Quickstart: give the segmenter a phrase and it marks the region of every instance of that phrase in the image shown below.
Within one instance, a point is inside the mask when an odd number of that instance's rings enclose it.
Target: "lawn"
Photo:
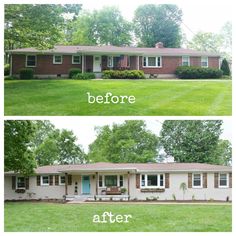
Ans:
[[[65,204],[43,203],[5,203],[5,230],[6,232],[47,231],[61,232],[94,231],[100,232],[105,231],[127,231],[162,232],[166,231],[175,232],[214,232],[219,231],[224,232],[232,231],[232,214],[231,205],[155,205],[142,204],[138,205],[118,204]],[[93,215],[101,215],[105,211],[110,211],[114,214],[131,214],[132,216],[128,223],[93,223]]]
[[[191,115],[200,116],[227,116],[231,115],[232,104],[232,97],[231,90],[232,82],[228,80],[201,81],[159,80],[137,80],[133,81],[100,80],[83,81],[75,80],[40,80],[22,81],[16,80],[14,81],[5,81],[5,115],[56,115],[60,116],[69,115],[98,115],[113,116],[121,115],[170,116],[174,116],[178,115],[183,116]],[[118,96],[123,95],[134,95],[137,101],[133,104],[126,103],[124,104],[89,104],[87,100],[87,92],[95,96],[100,95],[104,96],[108,92]]]

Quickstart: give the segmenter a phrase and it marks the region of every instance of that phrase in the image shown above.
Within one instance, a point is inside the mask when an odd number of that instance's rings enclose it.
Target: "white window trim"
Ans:
[[[81,55],[76,55],[72,55],[72,64],[81,64]],[[78,57],[80,57],[80,59],[79,63],[75,62],[74,63],[74,58],[75,56]]]
[[[192,176],[192,188],[203,188],[203,174],[201,173],[193,173]],[[194,175],[196,174],[200,174],[200,178],[201,184],[200,186],[195,186],[194,183]]]
[[[205,56],[201,57],[201,67],[206,68],[208,68],[208,57],[207,56],[203,57]],[[207,58],[205,59],[207,59],[207,66],[202,66],[203,59]]]
[[[157,173],[159,174],[153,173],[147,173],[143,174],[140,174],[140,188],[146,188],[144,189],[149,188],[151,189],[156,188],[163,188],[164,190],[165,186],[165,174],[163,173]],[[148,186],[147,183],[147,176],[149,175],[157,175],[158,186],[157,184],[157,186]],[[160,175],[163,175],[163,186],[160,186]],[[142,186],[142,175],[146,176],[145,177],[145,184],[146,185]]]
[[[125,183],[124,179],[124,175],[120,174],[122,175],[116,174],[101,174],[103,175],[98,175],[98,177],[97,184],[98,188],[105,188],[108,186],[105,186],[105,176],[116,175],[117,177],[117,187],[121,187],[120,185],[120,176],[123,176],[123,186],[121,186],[124,187],[124,181]],[[102,186],[99,186],[99,176],[102,176]]]
[[[219,188],[229,188],[229,174],[227,173],[219,173],[218,180],[218,184]],[[224,185],[220,185],[220,175],[222,174],[226,174],[227,185],[226,186]]]
[[[21,189],[26,189],[26,180],[25,177],[21,176],[16,176],[16,189]],[[19,188],[18,185],[18,178],[24,178],[25,186],[25,187],[21,187]]]
[[[143,56],[142,65],[144,68],[162,68],[162,56]],[[155,57],[156,59],[156,66],[148,66],[148,58],[150,57]],[[158,58],[160,58],[160,66],[158,66]],[[144,66],[144,57],[146,60],[146,66]]]
[[[62,64],[63,62],[63,56],[61,55],[53,55],[53,64]],[[56,56],[60,56],[61,58],[61,62],[56,62],[55,59]]]
[[[113,68],[114,64],[114,60],[113,62],[114,59],[113,56],[109,56],[107,56],[107,67],[109,68]],[[110,57],[111,58],[111,62],[112,62],[110,66],[109,64],[109,59],[108,58]]]
[[[33,68],[37,66],[37,56],[33,54],[28,54],[30,55],[26,55],[25,67],[30,67],[31,68],[32,67]],[[28,58],[28,56],[34,56],[35,58],[35,65],[33,66],[27,64]]]
[[[42,174],[41,179],[40,183],[41,181],[41,186],[49,186],[49,182],[50,180],[49,175],[43,175]],[[48,183],[47,184],[43,183],[43,177],[48,177]]]
[[[64,185],[66,184],[61,182],[61,177],[66,177],[63,175],[59,175],[59,185]]]
[[[182,56],[182,66],[184,66],[183,62],[184,63],[184,59],[186,57],[188,58],[188,65],[187,66],[191,66],[191,64],[190,64],[190,56],[185,55],[185,56]],[[186,65],[185,66],[186,66]]]

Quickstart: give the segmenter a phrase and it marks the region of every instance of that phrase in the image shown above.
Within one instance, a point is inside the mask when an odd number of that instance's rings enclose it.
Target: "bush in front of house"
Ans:
[[[79,73],[73,76],[73,79],[78,80],[89,80],[97,78],[96,77],[94,73],[84,72],[86,73]]]
[[[124,71],[118,70],[104,70],[103,73],[102,78],[107,79],[145,79],[144,72],[140,70],[122,70]]]
[[[10,64],[5,64],[4,67],[4,76],[6,76],[10,75]]]
[[[194,66],[178,66],[175,72],[178,78],[185,79],[206,79],[217,78],[221,78],[223,74],[222,70],[213,68],[205,68]]]
[[[25,80],[29,80],[34,78],[34,73],[32,68],[24,68],[20,69],[20,79]]]
[[[223,59],[222,61],[221,68],[222,72],[223,70],[223,75],[228,75],[229,76],[231,72],[230,71],[229,65],[227,60],[225,59]]]
[[[77,68],[71,68],[69,71],[69,78],[72,78],[76,75],[80,73],[82,73],[81,69]]]

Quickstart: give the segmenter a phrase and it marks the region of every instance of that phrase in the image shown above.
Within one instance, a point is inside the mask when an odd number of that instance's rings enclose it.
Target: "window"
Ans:
[[[119,184],[120,187],[123,187],[123,177],[124,176],[120,175]]]
[[[49,185],[49,176],[41,176],[41,185]]]
[[[53,58],[53,64],[62,64],[62,55],[54,55]]]
[[[105,176],[105,186],[108,187],[113,186],[117,186],[117,176],[115,175],[109,175]]]
[[[202,175],[200,174],[193,174],[193,187],[200,188],[202,187]]]
[[[144,188],[152,188],[154,187],[159,188],[163,188],[164,186],[164,174],[145,174],[141,175],[141,187]]]
[[[160,56],[158,57],[143,57],[143,67],[162,67],[162,60]]]
[[[80,64],[81,62],[81,56],[79,55],[73,55],[72,58],[72,64]]]
[[[226,174],[219,174],[219,187],[228,187],[228,175]]]
[[[108,56],[107,65],[107,67],[113,67],[113,56]]]
[[[201,57],[201,67],[208,67],[208,57]]]
[[[19,189],[24,189],[25,187],[25,177],[17,177],[16,180],[16,188]]]
[[[183,56],[182,59],[182,66],[190,66],[190,60],[189,56]]]
[[[34,55],[27,55],[26,58],[26,67],[36,67],[36,56]]]
[[[59,184],[61,185],[65,185],[65,176],[59,176]]]
[[[103,185],[103,176],[101,175],[99,175],[99,187],[102,187]]]

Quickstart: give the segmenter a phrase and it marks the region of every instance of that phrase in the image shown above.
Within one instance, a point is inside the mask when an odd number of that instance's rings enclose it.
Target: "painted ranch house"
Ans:
[[[73,68],[80,68],[82,72],[94,72],[99,77],[104,70],[142,70],[147,77],[151,75],[157,77],[170,77],[174,76],[176,68],[181,65],[188,66],[195,66],[219,68],[220,64],[220,55],[215,53],[198,51],[189,49],[177,48],[165,48],[161,42],[158,42],[154,48],[121,47],[111,46],[55,46],[55,48],[50,50],[39,50],[32,48],[25,48],[12,50],[8,51],[11,57],[11,75],[15,76],[19,76],[20,69],[25,68],[32,68],[36,77],[68,77],[69,70]]]
[[[93,164],[67,165],[55,165],[38,167],[35,171],[35,175],[27,177],[11,172],[5,172],[5,200],[43,199],[92,200],[112,200],[131,200],[135,199],[140,200],[155,197],[159,200],[183,200],[183,192],[179,186],[185,182],[187,189],[184,196],[184,200],[207,200],[232,201],[232,168],[228,166],[194,163],[149,163],[145,164],[137,163],[95,163]]]

